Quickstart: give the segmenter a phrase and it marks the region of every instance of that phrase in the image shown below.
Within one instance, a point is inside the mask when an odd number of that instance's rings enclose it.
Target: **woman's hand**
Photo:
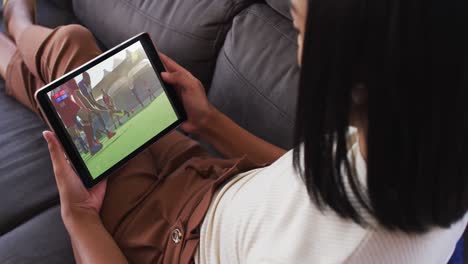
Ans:
[[[188,119],[181,127],[185,132],[193,134],[201,138],[202,140],[211,145],[226,158],[238,158],[247,155],[253,161],[259,164],[268,163],[272,163],[285,153],[285,150],[277,147],[257,137],[238,125],[232,120],[213,107],[208,101],[202,83],[185,69],[163,54],[159,53],[161,58],[166,67],[167,72],[162,73],[162,78],[168,83],[174,86],[182,101],[187,113]]]
[[[159,54],[166,68],[167,72],[162,72],[162,77],[164,81],[172,85],[176,90],[181,99],[187,114],[187,121],[181,125],[181,129],[190,134],[199,135],[211,117],[214,111],[214,107],[208,101],[205,90],[201,82],[193,76],[190,72],[162,53]]]
[[[77,175],[68,162],[60,145],[54,133],[46,130],[43,135],[47,142],[53,165],[54,172],[60,197],[62,217],[65,225],[79,218],[84,215],[95,214],[97,217],[101,208],[106,189],[106,180],[100,183],[90,190],[87,190]]]

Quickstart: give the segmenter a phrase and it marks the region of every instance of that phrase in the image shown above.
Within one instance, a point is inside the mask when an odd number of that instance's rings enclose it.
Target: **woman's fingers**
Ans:
[[[61,189],[65,186],[68,179],[66,177],[66,172],[70,170],[68,162],[60,145],[54,133],[47,131],[43,131],[43,135],[47,142],[53,166],[55,176],[59,189]]]
[[[169,72],[185,71],[185,69],[173,60],[164,54],[160,52],[159,53],[160,57],[164,65]]]
[[[49,131],[45,131],[44,130],[43,135],[47,142],[51,158],[53,164],[54,170],[63,171],[64,167],[66,163],[67,162],[62,150],[54,133],[53,133]]]
[[[191,82],[190,78],[183,72],[177,71],[179,72],[163,72],[161,75],[164,81],[174,86],[177,90],[177,92],[181,93],[183,89],[190,86]]]

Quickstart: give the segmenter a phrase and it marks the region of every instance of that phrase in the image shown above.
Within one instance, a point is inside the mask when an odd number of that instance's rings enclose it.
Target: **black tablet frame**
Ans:
[[[66,74],[60,78],[48,84],[36,92],[35,97],[41,111],[49,126],[55,133],[61,143],[66,155],[75,171],[81,179],[86,188],[91,188],[104,179],[152,144],[165,135],[176,128],[188,118],[179,97],[173,87],[163,81],[160,74],[166,70],[148,33],[141,33],[104,53],[80,67]],[[155,72],[161,83],[178,118],[178,120],[121,160],[95,179],[91,175],[58,114],[55,110],[47,93],[55,89],[107,59],[137,42],[141,42],[145,52]]]

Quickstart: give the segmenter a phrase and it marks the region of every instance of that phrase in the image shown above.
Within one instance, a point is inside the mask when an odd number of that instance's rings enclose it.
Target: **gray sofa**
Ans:
[[[131,36],[143,31],[149,32],[158,48],[192,71],[206,86],[211,102],[246,129],[271,142],[285,148],[291,148],[298,70],[296,63],[296,36],[288,9],[288,0],[256,1],[252,0],[84,0],[39,0],[38,15],[39,23],[51,27],[72,23],[79,23],[88,27],[100,42],[103,49],[111,47]],[[40,133],[46,128],[35,115],[4,94],[3,80],[0,85],[0,195],[1,199],[0,214],[0,263],[71,263],[73,259],[68,236],[60,218],[59,202],[47,149]]]

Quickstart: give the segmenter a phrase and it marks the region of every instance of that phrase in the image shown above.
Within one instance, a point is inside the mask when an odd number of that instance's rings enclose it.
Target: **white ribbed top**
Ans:
[[[344,220],[330,210],[321,212],[310,199],[303,181],[293,168],[292,150],[270,166],[238,175],[219,190],[213,201],[202,225],[200,243],[195,259],[195,263],[221,263],[226,264],[235,263],[250,264],[273,263],[357,263],[361,264],[372,263],[426,263],[446,263],[453,252],[457,241],[462,235],[468,220],[468,214],[449,229],[436,228],[423,235],[408,235],[400,233],[388,232],[380,228],[365,229],[351,221]],[[360,178],[365,180],[366,172],[365,162],[359,151],[359,145],[355,142],[349,153],[351,163]]]

